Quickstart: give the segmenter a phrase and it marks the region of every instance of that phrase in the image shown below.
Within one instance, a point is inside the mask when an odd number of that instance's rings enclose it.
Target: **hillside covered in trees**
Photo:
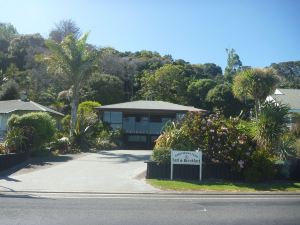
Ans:
[[[80,102],[88,100],[96,101],[102,104],[111,104],[126,101],[142,99],[162,100],[180,104],[189,105],[210,110],[220,110],[227,116],[238,115],[242,109],[246,110],[254,106],[252,101],[241,101],[234,97],[232,89],[232,82],[236,73],[248,67],[244,67],[238,55],[234,49],[226,49],[228,57],[227,66],[223,72],[221,67],[213,63],[192,64],[181,59],[173,59],[171,55],[162,55],[158,53],[144,50],[136,52],[121,52],[112,48],[89,45],[89,51],[95,53],[96,59],[96,64],[90,77],[80,90]],[[59,43],[71,33],[77,40],[83,33],[72,20],[65,20],[55,25],[47,38],[37,34],[19,34],[16,28],[11,24],[0,23],[0,100],[18,99],[22,95],[26,95],[29,99],[51,107],[65,114],[70,114],[70,99],[72,95],[72,90],[67,80],[50,70],[43,61],[39,60],[39,56],[49,54],[47,39]],[[300,88],[300,61],[274,63],[268,66],[276,71],[280,81],[278,85],[283,88]]]

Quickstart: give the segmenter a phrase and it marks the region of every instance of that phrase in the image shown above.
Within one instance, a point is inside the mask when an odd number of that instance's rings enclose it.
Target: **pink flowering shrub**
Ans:
[[[181,124],[176,127],[176,131],[171,129],[161,135],[157,141],[155,146],[153,155],[160,155],[158,151],[162,150],[165,152],[171,149],[185,150],[199,149],[203,151],[204,155],[204,160],[207,162],[230,164],[234,170],[239,171],[246,167],[250,159],[250,157],[255,148],[255,143],[250,136],[247,127],[244,122],[237,118],[233,118],[227,119],[219,114],[213,114],[206,116],[204,116],[199,113],[189,113]],[[159,160],[154,157],[154,160]]]

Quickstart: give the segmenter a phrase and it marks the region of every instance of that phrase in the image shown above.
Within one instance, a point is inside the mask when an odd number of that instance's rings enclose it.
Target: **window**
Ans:
[[[110,123],[110,112],[104,112],[103,117],[103,121],[109,123]]]
[[[109,123],[112,128],[115,129],[121,129],[122,127],[122,112],[104,112],[103,115],[103,121]]]

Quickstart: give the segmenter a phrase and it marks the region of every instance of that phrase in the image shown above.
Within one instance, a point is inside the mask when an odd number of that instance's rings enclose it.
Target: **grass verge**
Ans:
[[[252,183],[238,182],[216,181],[212,181],[208,180],[200,183],[198,181],[176,180],[172,181],[168,180],[148,179],[147,182],[153,186],[160,189],[164,190],[187,191],[209,191],[240,192],[244,192],[267,191],[295,191],[300,192],[300,182],[280,181],[274,181],[266,183]]]

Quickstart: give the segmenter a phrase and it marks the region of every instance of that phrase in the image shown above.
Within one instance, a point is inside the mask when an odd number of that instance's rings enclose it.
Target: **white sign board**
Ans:
[[[199,179],[201,182],[202,178],[202,152],[200,151],[178,151],[172,150],[171,153],[171,180],[173,180],[173,166],[174,164],[193,165],[199,165]]]

